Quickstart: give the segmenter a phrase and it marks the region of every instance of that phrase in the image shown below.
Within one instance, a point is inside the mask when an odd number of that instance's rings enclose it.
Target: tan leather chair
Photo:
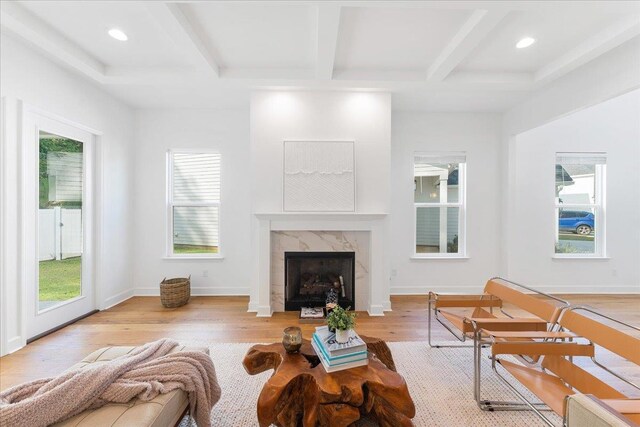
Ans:
[[[87,410],[65,421],[55,424],[56,427],[104,427],[108,426],[119,427],[172,427],[178,425],[187,412],[189,404],[187,394],[181,390],[175,390],[166,394],[162,394],[150,401],[143,401],[135,399],[125,404],[110,403],[96,410]],[[92,353],[69,369],[76,369],[84,366],[105,363],[130,352],[137,347],[120,346],[102,348]],[[188,348],[188,350],[196,350],[209,354],[208,348]],[[172,352],[185,351],[186,347],[178,345]]]
[[[445,327],[458,340],[462,342],[474,337],[481,328],[494,331],[547,331],[556,323],[561,311],[570,304],[556,297],[499,277],[494,277],[487,281],[482,295],[465,295],[443,294],[429,292],[428,323],[428,342],[431,347],[439,348],[468,346],[464,345],[434,344],[431,337],[432,325],[432,317]],[[508,303],[531,315],[531,317],[515,317],[506,312],[503,307],[504,303]],[[494,311],[500,309],[501,316]]]
[[[578,393],[591,394],[632,421],[640,423],[640,406],[637,400],[617,389],[607,378],[614,377],[639,391],[640,386],[611,369],[596,357],[596,346],[600,347],[636,366],[640,365],[640,339],[635,336],[640,329],[602,314],[587,306],[577,306],[565,309],[558,322],[562,330],[555,332],[540,333],[537,338],[548,340],[543,342],[537,341],[530,336],[525,340],[514,334],[486,331],[481,331],[491,342],[491,357],[493,370],[497,375],[522,401],[528,410],[533,410],[548,426],[553,426],[552,422],[542,414],[543,406],[531,402],[500,372],[499,367],[507,371],[511,376],[540,399],[547,409],[563,416],[565,408],[565,399]],[[540,366],[527,366],[505,359],[502,355],[521,355],[524,354],[541,356]],[[596,376],[595,367],[603,370],[605,375]],[[616,328],[598,320],[594,317],[616,324]],[[579,357],[581,361],[579,364],[574,363]],[[627,329],[631,333],[626,333],[623,329]],[[591,366],[586,364],[591,360]]]
[[[568,307],[569,303],[556,297],[502,278],[494,277],[486,283],[483,295],[450,295],[429,292],[428,341],[430,346],[435,348],[452,347],[473,347],[465,344],[434,344],[431,340],[432,316],[456,338],[463,343],[468,339],[473,338],[474,358],[474,379],[473,394],[478,406],[484,410],[510,410],[522,408],[522,404],[518,402],[505,402],[482,398],[481,363],[482,349],[488,345],[479,334],[481,330],[489,330],[496,333],[500,331],[517,334],[523,339],[529,339],[526,334],[550,333],[557,324],[558,319],[564,308]],[[517,317],[506,312],[504,308],[505,302],[530,315],[530,317]],[[532,364],[538,362],[538,357],[524,354],[518,357],[525,363]]]

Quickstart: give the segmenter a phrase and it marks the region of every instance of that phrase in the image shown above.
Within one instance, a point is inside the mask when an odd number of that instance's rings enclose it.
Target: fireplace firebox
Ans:
[[[328,296],[332,289],[336,289],[338,296],[338,304],[344,308],[349,307],[356,310],[355,303],[355,252],[285,252],[285,311],[299,310],[303,307],[324,307]]]

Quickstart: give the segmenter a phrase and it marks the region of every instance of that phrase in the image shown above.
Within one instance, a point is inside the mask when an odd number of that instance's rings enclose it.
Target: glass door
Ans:
[[[26,168],[32,179],[25,183],[25,197],[31,201],[26,211],[36,225],[32,232],[28,226],[25,231],[27,244],[27,336],[31,338],[92,311],[95,307],[93,291],[91,248],[92,188],[92,151],[93,135],[69,124],[36,114],[29,114],[27,120],[25,158],[35,160],[34,164],[27,161]]]
[[[82,213],[83,191],[83,143],[63,136],[39,130],[39,159],[38,254],[38,311],[43,311],[82,296],[82,268],[83,234]]]

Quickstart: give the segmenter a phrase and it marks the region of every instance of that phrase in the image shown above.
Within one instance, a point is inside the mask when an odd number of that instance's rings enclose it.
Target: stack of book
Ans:
[[[301,307],[299,321],[300,319],[300,323],[325,323],[325,312],[324,307]]]
[[[366,343],[352,330],[350,337],[348,342],[342,344],[337,342],[335,338],[335,333],[331,332],[327,326],[316,327],[316,332],[313,334],[312,345],[322,364],[326,371],[330,373],[361,366],[368,365],[368,355]]]

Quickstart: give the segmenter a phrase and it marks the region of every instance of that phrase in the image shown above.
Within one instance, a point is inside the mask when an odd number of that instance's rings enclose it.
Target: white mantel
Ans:
[[[386,213],[365,213],[343,212],[332,213],[312,212],[282,212],[280,213],[255,213],[254,216],[260,220],[265,220],[279,222],[293,222],[298,223],[301,221],[319,221],[325,223],[331,223],[349,221],[355,221],[359,223],[366,221],[384,220],[389,215]],[[326,227],[321,230],[328,230]]]
[[[369,260],[370,270],[367,310],[371,316],[383,316],[385,311],[390,311],[389,288],[389,267],[386,254],[388,246],[388,215],[384,213],[314,213],[260,212],[253,215],[252,235],[254,252],[252,267],[252,282],[249,306],[249,312],[256,312],[258,317],[270,317],[273,312],[271,300],[271,239],[272,231],[362,231],[369,232],[370,236]]]

